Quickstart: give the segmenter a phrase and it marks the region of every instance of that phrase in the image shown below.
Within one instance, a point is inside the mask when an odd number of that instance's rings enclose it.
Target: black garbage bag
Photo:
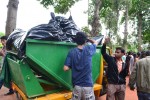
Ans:
[[[27,34],[28,34],[27,38],[41,40],[56,41],[61,41],[74,42],[73,39],[77,32],[80,31],[78,27],[77,29],[77,27],[72,18],[73,17],[70,17],[67,19],[63,17],[59,16],[57,16],[55,17],[54,13],[51,13],[51,18],[52,18],[49,22],[48,24],[42,24],[37,26],[30,29]]]
[[[52,24],[42,24],[40,25],[39,25],[35,27],[34,27],[27,32],[28,35],[27,38],[39,40],[54,41],[67,41],[72,42],[70,41],[69,40],[66,35],[66,33],[65,35],[59,27],[56,27]]]
[[[9,52],[10,50],[13,51],[21,51],[23,49],[26,36],[27,35],[25,31],[21,29],[15,29],[9,36],[6,43],[6,48]]]
[[[41,40],[49,40],[54,41],[52,40],[59,41],[59,38],[58,33],[62,33],[63,32],[59,29],[58,29],[51,25],[47,24],[43,24],[39,25],[30,29],[28,32],[28,34],[27,38]]]
[[[76,34],[76,33],[80,31],[80,30],[74,22],[72,18],[72,16],[71,16],[67,19],[64,18],[60,23],[60,27],[61,27],[63,32],[69,37],[73,37],[72,36],[74,37]]]
[[[38,25],[32,28],[28,31],[26,32],[20,29],[17,29],[12,32],[8,38],[6,45],[7,50],[16,51],[19,57],[19,58],[23,58],[22,57],[25,53],[25,46],[26,48],[25,41],[27,39],[32,39],[48,41],[59,41],[74,42],[74,38],[76,34],[76,33],[80,31],[76,24],[74,22],[71,16],[68,19],[60,16],[57,16],[55,17],[54,13],[51,13],[51,19],[48,24],[44,24]]]
[[[53,18],[49,21],[49,24],[53,24],[55,26],[57,26],[58,25],[61,29],[63,32],[63,34],[65,34],[69,40],[69,41],[74,42],[74,38],[77,32],[81,31],[74,22],[71,15],[68,19],[64,17],[58,16],[55,17],[54,13],[51,13],[51,17]],[[53,21],[57,21],[54,23],[53,22]]]

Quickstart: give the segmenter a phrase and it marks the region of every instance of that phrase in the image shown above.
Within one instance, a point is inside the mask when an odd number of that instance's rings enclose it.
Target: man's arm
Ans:
[[[98,43],[98,42],[92,39],[88,39],[89,42],[96,45],[97,47]]]
[[[67,56],[65,61],[63,69],[64,71],[68,71],[71,67],[71,51],[70,51]]]
[[[103,57],[107,63],[108,63],[111,56],[106,53],[106,45],[109,41],[111,39],[107,38],[106,38],[103,44],[101,52],[103,56]]]
[[[138,63],[136,63],[136,65],[134,67],[129,79],[129,84],[130,90],[134,90],[135,89],[134,85],[136,82],[136,76]]]

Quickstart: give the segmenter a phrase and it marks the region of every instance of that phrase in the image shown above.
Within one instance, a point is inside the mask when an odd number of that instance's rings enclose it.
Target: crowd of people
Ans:
[[[107,93],[106,100],[123,100],[125,99],[126,81],[126,76],[129,76],[129,82],[128,86],[130,87],[130,90],[134,90],[136,88],[137,90],[138,100],[150,100],[150,50],[139,52],[136,53],[131,51],[126,53],[124,49],[122,47],[118,47],[116,48],[114,56],[111,56],[106,53],[106,45],[109,41],[109,38],[106,38],[104,43],[103,44],[102,49],[102,53],[103,57],[107,63],[108,64],[107,77],[108,82],[107,89]]]

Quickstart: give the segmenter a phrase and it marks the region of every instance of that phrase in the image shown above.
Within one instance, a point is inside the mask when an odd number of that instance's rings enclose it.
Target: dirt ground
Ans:
[[[4,87],[2,87],[2,89],[0,91],[0,100],[17,100],[16,95],[15,94],[7,96],[4,96],[4,94],[8,92],[8,89]],[[130,90],[128,86],[126,87],[126,91],[125,100],[138,100],[136,92],[136,90],[132,91]],[[98,100],[106,100],[106,95],[104,95],[100,97],[99,96]],[[127,84],[128,84],[129,77],[128,79],[127,77]]]

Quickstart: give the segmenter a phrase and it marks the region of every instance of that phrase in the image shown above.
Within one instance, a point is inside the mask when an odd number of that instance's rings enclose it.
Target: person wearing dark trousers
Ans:
[[[4,60],[6,52],[6,46],[7,36],[3,36],[0,38],[1,40],[1,44],[2,42],[3,47],[0,52],[0,56],[2,56],[2,63],[1,67],[2,67]],[[9,92],[3,95],[9,95],[14,94],[14,92],[12,88],[9,88]],[[2,88],[4,81],[4,79],[0,79],[0,90]]]
[[[137,90],[138,100],[150,100],[150,51],[146,51],[145,53],[146,57],[141,59],[137,61],[133,70],[130,76],[129,81],[130,90],[134,90],[136,85]]]
[[[106,45],[109,41],[111,39],[107,38],[106,38],[103,44],[101,53],[102,53],[104,59],[107,63],[108,65],[107,76],[106,74],[108,82],[107,89],[107,93],[106,100],[124,100],[125,98],[126,81],[126,77],[128,74],[128,70],[126,64],[122,59],[123,54],[124,56],[125,50],[123,48],[119,47],[116,48],[115,55],[114,57],[111,56],[106,53]]]

